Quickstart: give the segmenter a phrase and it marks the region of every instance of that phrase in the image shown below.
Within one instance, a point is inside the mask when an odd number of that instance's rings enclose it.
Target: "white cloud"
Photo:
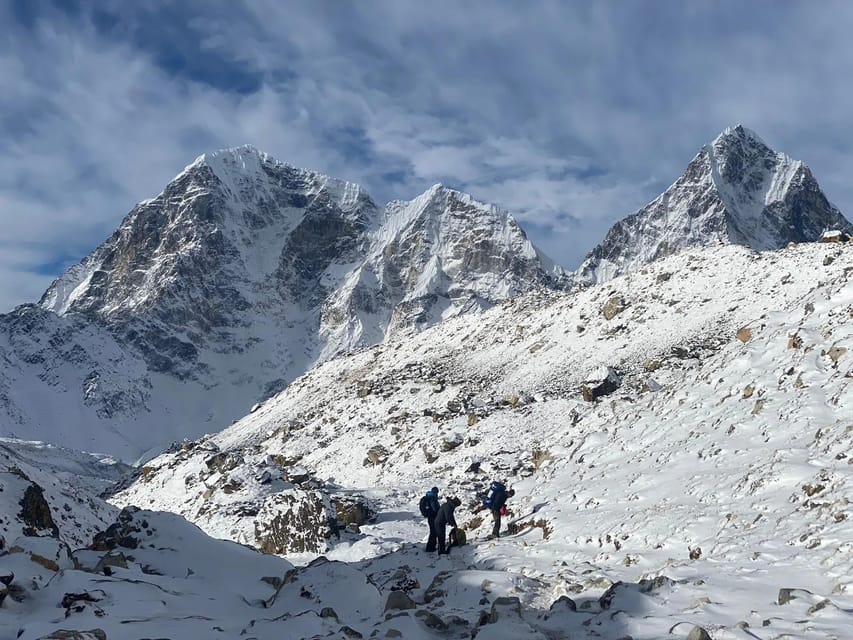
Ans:
[[[136,201],[151,196],[198,154],[217,147],[251,143],[286,161],[365,184],[376,199],[411,198],[438,180],[506,207],[530,225],[530,236],[563,264],[575,265],[612,222],[642,205],[676,177],[699,148],[725,126],[740,122],[757,130],[772,145],[810,164],[832,200],[853,211],[848,120],[853,100],[847,77],[853,55],[844,17],[853,11],[848,4],[787,3],[767,13],[739,3],[539,3],[522,8],[516,3],[411,3],[389,2],[284,4],[271,0],[246,3],[182,3],[184,21],[158,15],[158,5],[101,5],[120,19],[112,32],[97,29],[87,16],[48,15],[31,30],[11,27],[0,51],[0,226],[0,310],[37,297],[48,278],[37,268],[68,255],[80,257],[104,239]],[[223,83],[208,82],[193,66],[171,68],[155,57],[163,47],[176,46],[183,57],[197,55],[204,74],[222,75]],[[257,80],[258,91],[240,94],[223,88],[234,69]]]

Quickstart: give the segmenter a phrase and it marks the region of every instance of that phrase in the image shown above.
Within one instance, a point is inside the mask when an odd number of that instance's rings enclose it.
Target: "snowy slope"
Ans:
[[[454,571],[496,571],[512,581],[522,609],[513,637],[555,637],[544,616],[553,600],[566,593],[576,600],[580,611],[559,624],[574,637],[685,637],[697,623],[715,639],[743,637],[744,629],[759,628],[763,637],[845,638],[851,623],[849,477],[852,428],[853,255],[849,244],[810,244],[757,254],[738,246],[707,247],[681,253],[608,283],[572,294],[524,295],[479,316],[452,319],[406,340],[398,340],[319,366],[228,430],[148,462],[144,478],[114,498],[116,503],[171,510],[186,516],[211,534],[255,545],[282,488],[313,518],[317,554],[351,562],[386,554],[428,568],[435,560],[414,554],[408,544],[421,539],[425,528],[415,513],[418,493],[433,484],[464,499],[458,517],[476,543],[448,562]],[[484,541],[490,524],[478,510],[477,494],[495,477],[506,478],[519,494],[511,503],[518,533],[495,542]],[[379,515],[324,543],[316,523],[331,507],[325,500],[347,493],[367,503]],[[622,375],[621,388],[593,403],[582,401],[579,386],[605,365]],[[461,615],[471,629],[473,601],[456,610],[451,595],[431,607],[439,616]],[[475,602],[492,577],[460,574]],[[236,507],[249,516],[233,519]]]
[[[0,423],[4,434],[113,453],[131,459],[179,438],[221,429],[319,361],[381,341],[399,331],[419,330],[455,314],[476,311],[533,288],[566,285],[566,275],[533,247],[509,215],[464,194],[436,187],[410,203],[393,203],[382,212],[360,186],[283,164],[249,146],[202,155],[156,196],[137,205],[107,241],[51,285],[38,306],[25,305],[0,318]]]
[[[618,275],[636,270],[651,261],[670,255],[691,246],[733,243],[759,250],[779,249],[791,242],[816,241],[825,229],[853,230],[853,226],[827,199],[807,166],[769,148],[754,132],[739,125],[723,132],[711,143],[704,146],[689,164],[684,174],[663,193],[643,208],[615,224],[609,231],[603,242],[592,250],[578,270],[578,279],[584,283],[604,282]]]
[[[66,543],[75,546],[88,542],[96,532],[105,528],[119,511],[99,497],[130,471],[129,467],[107,456],[83,453],[42,443],[1,438],[0,443],[0,535],[9,543],[29,529],[33,534],[57,537]]]

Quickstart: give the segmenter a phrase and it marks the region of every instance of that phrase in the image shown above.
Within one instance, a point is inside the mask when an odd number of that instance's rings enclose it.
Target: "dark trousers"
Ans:
[[[449,553],[449,548],[446,542],[446,529],[447,523],[443,521],[435,525],[436,529],[438,545],[438,554],[440,555]]]
[[[501,524],[501,515],[500,510],[492,509],[491,513],[494,520],[494,524],[492,534],[495,537],[499,537],[499,535]]]
[[[436,550],[437,538],[437,532],[435,524],[435,517],[429,517],[427,518],[429,529],[429,535],[426,547],[426,552],[432,552]]]

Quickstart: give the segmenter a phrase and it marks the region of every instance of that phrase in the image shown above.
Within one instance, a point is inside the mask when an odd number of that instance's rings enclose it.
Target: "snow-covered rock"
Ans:
[[[739,125],[723,132],[711,143],[704,146],[689,164],[684,174],[663,193],[643,208],[615,224],[608,232],[604,241],[591,251],[577,272],[579,281],[586,284],[607,281],[618,275],[638,270],[646,263],[668,256],[691,246],[734,243],[760,251],[785,247],[791,242],[815,242],[827,229],[853,233],[853,226],[827,199],[807,165],[771,150],[752,130]]]

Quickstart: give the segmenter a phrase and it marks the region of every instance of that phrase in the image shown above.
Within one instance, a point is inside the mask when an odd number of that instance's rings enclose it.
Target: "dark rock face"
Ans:
[[[584,283],[602,282],[621,274],[638,269],[644,264],[673,254],[687,247],[725,243],[740,244],[756,250],[780,249],[792,242],[815,242],[827,228],[851,233],[853,226],[826,198],[808,167],[770,149],[756,134],[739,125],[724,132],[701,150],[688,165],[683,175],[659,197],[635,213],[616,223],[608,232],[603,242],[588,255],[578,272],[578,279]]]
[[[44,496],[44,490],[33,482],[26,490],[23,497],[19,503],[21,510],[19,516],[25,525],[23,531],[24,535],[33,536],[45,535],[46,531],[52,537],[59,537],[59,530],[53,519],[49,505]]]

